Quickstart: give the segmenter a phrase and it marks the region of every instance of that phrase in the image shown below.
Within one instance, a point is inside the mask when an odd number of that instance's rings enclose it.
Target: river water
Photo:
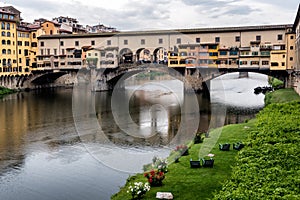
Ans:
[[[183,86],[180,82],[171,79],[155,80],[147,80],[129,79],[126,83],[126,89],[110,92],[92,93],[84,86],[79,86],[72,89],[52,89],[40,91],[23,92],[6,96],[0,100],[0,199],[7,200],[30,200],[41,199],[45,200],[66,199],[78,200],[87,199],[108,199],[124,185],[129,175],[137,172],[141,172],[143,164],[149,163],[154,156],[166,157],[174,147],[192,138],[195,132],[206,132],[211,128],[228,124],[242,122],[254,116],[264,105],[263,101],[264,95],[256,95],[252,92],[255,87],[267,85],[267,77],[262,75],[250,73],[249,78],[238,78],[238,74],[229,74],[215,79],[209,84],[210,94],[183,93]]]

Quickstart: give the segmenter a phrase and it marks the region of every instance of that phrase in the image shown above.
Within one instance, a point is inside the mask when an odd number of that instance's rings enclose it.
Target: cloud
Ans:
[[[223,12],[222,15],[248,15],[255,11],[260,11],[262,10],[251,8],[250,6],[244,5],[243,5],[236,7],[232,8],[228,8],[227,11]]]
[[[189,6],[198,6],[210,9],[216,7],[220,8],[221,7],[225,6],[234,2],[239,1],[237,0],[182,0],[183,3]]]
[[[26,21],[31,22],[35,19],[43,17],[50,20],[55,17],[64,16],[72,17],[78,19],[80,24],[85,25],[93,25],[101,23],[114,27],[120,30],[172,29],[183,28],[211,27],[228,25],[233,26],[262,24],[293,23],[299,2],[299,0],[291,0],[287,1],[277,0],[181,0],[153,0],[149,1],[137,0],[87,0],[83,1],[79,0],[12,0],[8,2],[22,12],[22,18]]]

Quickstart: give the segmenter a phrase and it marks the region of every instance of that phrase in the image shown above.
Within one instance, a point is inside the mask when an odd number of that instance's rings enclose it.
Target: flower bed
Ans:
[[[160,186],[162,185],[162,181],[163,181],[165,177],[165,173],[161,171],[157,170],[152,170],[149,172],[144,173],[144,177],[146,177],[151,186]]]
[[[131,193],[132,199],[141,199],[146,193],[146,192],[150,191],[150,187],[148,183],[139,182],[135,182],[134,184],[129,186],[127,192],[127,193]]]

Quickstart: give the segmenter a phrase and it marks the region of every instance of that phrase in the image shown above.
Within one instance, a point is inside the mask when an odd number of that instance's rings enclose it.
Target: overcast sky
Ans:
[[[33,22],[34,19],[41,18],[45,18],[50,20],[55,17],[64,16],[68,16],[78,19],[80,24],[85,25],[95,25],[101,23],[110,26],[115,27],[119,30],[143,30],[166,29],[195,28],[237,26],[249,25],[280,24],[293,24],[296,16],[299,0],[146,0],[52,0],[0,0],[0,6],[5,6],[12,5],[22,12],[21,15],[25,22]]]

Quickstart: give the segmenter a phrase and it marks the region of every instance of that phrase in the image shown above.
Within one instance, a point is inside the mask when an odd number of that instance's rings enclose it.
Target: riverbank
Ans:
[[[4,95],[15,93],[17,91],[3,87],[0,86],[0,97]]]
[[[291,99],[285,98],[291,96],[292,92],[288,89],[283,89],[268,94],[269,101],[272,105],[268,106],[261,111],[258,118],[250,120],[246,123],[231,125],[226,126],[222,128],[222,133],[210,153],[215,154],[215,162],[213,168],[202,168],[194,169],[190,168],[189,160],[192,158],[194,160],[198,159],[200,149],[203,144],[196,144],[191,146],[189,150],[190,155],[181,157],[178,163],[173,163],[169,165],[169,170],[161,187],[152,187],[150,191],[145,195],[144,199],[155,199],[156,192],[172,192],[174,199],[203,199],[216,197],[222,199],[228,199],[227,196],[231,195],[226,187],[230,188],[232,193],[236,195],[231,197],[234,199],[239,199],[239,193],[243,194],[242,190],[233,191],[239,185],[233,181],[237,179],[236,172],[237,171],[241,173],[243,172],[237,168],[243,169],[243,162],[240,160],[241,154],[250,161],[246,164],[256,166],[256,163],[251,162],[251,158],[248,158],[247,154],[253,150],[249,142],[248,136],[255,137],[250,133],[261,131],[263,128],[272,130],[271,128],[263,126],[262,120],[271,113],[273,108],[275,113],[281,113],[276,111],[280,108],[281,104],[277,104],[280,106],[272,106],[279,102],[287,102],[293,100],[300,100],[300,97],[296,95],[295,98]],[[129,178],[125,186],[121,188],[119,193],[115,194],[112,199],[129,199],[132,197],[126,192],[130,184],[141,181],[145,183],[147,179],[142,174],[138,174]],[[224,152],[219,150],[219,143],[223,143],[227,142],[231,144],[239,141],[245,142],[248,146],[238,154],[238,151],[232,150]],[[300,126],[297,124],[293,124],[296,116],[290,113],[290,115],[285,115],[285,120],[281,120],[279,124],[288,132],[289,128],[296,128]],[[299,112],[299,103],[286,103],[286,107],[283,108],[291,112]],[[219,128],[210,132],[211,136],[218,134]],[[294,156],[299,156],[294,152],[288,151]],[[229,184],[233,182],[235,184],[234,187]],[[273,119],[266,120],[271,123]],[[260,150],[264,152],[263,145]],[[277,161],[284,164],[283,160]],[[282,126],[287,122],[287,126]],[[268,196],[262,199],[268,199]],[[251,172],[250,176],[255,173]],[[267,124],[272,126],[275,124]],[[266,137],[271,137],[266,134]]]

